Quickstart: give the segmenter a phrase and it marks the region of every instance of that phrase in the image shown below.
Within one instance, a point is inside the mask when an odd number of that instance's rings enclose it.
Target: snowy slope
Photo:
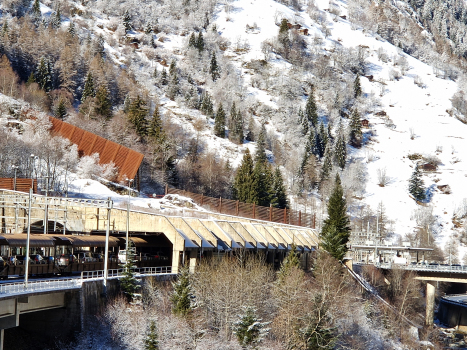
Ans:
[[[367,75],[374,75],[373,83],[365,78],[361,79],[363,91],[367,94],[380,95],[383,86],[382,109],[393,122],[395,128],[385,127],[386,116],[382,118],[371,114],[365,116],[370,122],[370,128],[374,134],[371,141],[359,150],[352,150],[351,156],[367,160],[369,153],[377,160],[367,162],[368,180],[364,201],[375,209],[379,202],[384,202],[389,219],[395,221],[394,232],[402,236],[413,231],[416,223],[411,217],[418,206],[408,193],[408,180],[413,172],[415,163],[407,158],[408,154],[435,155],[442,161],[437,172],[424,175],[425,186],[434,193],[429,204],[433,206],[433,212],[438,218],[438,227],[437,241],[443,245],[453,232],[452,216],[467,194],[467,188],[464,184],[467,171],[464,158],[466,151],[464,137],[467,130],[467,126],[447,114],[446,110],[451,108],[450,99],[456,90],[456,82],[436,78],[431,67],[405,54],[389,43],[359,30],[352,30],[348,21],[340,18],[335,23],[328,14],[327,26],[331,29],[331,36],[325,40],[325,46],[331,48],[337,42],[346,47],[367,46],[369,55],[367,61],[371,67]],[[271,0],[240,0],[232,2],[231,8],[226,12],[225,8],[219,13],[216,23],[222,34],[232,42],[248,40],[250,51],[241,57],[241,61],[264,58],[260,43],[277,35],[278,29],[276,23],[283,17],[301,24],[310,31],[309,40],[316,34],[325,39],[317,24],[304,12],[297,13],[290,9]],[[400,67],[394,67],[393,62],[383,63],[378,59],[376,50],[383,48],[390,59],[395,56],[405,56],[410,67],[402,79],[390,81],[390,71]],[[390,179],[389,185],[382,187],[378,186],[377,169],[385,169]],[[436,189],[436,185],[450,185],[453,194],[443,194]],[[316,2],[321,11],[329,7],[327,0],[321,0]],[[245,32],[245,26],[255,24],[260,29],[254,32]],[[346,15],[346,2],[339,2],[341,14]],[[413,82],[417,75],[426,87],[422,88]],[[278,60],[272,61],[284,69],[288,68],[287,64]],[[250,88],[250,92],[263,100],[259,95]],[[411,140],[411,128],[416,137]]]

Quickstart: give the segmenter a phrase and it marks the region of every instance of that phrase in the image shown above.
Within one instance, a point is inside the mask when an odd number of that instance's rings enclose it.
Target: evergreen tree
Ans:
[[[321,159],[324,155],[324,151],[325,151],[321,135],[318,131],[315,130],[314,140],[314,144],[312,146],[312,152],[317,158]]]
[[[338,132],[337,138],[335,142],[334,149],[334,160],[337,165],[342,169],[344,169],[346,161],[347,152],[346,148],[346,144],[343,130],[342,126],[342,122],[341,121],[340,126]]]
[[[41,57],[40,61],[37,67],[35,76],[37,83],[38,83],[40,88],[47,92],[49,92],[52,88],[52,76],[51,65],[48,59]]]
[[[258,160],[255,164],[253,171],[253,203],[262,206],[269,206],[271,202],[273,191],[273,177],[272,166],[266,161],[262,161]]]
[[[129,95],[128,93],[125,97],[123,107],[123,112],[126,114],[128,114],[131,103],[131,100]]]
[[[167,159],[166,164],[166,180],[167,184],[176,188],[179,187],[179,178],[178,171],[176,165],[176,161],[175,157],[172,156]]]
[[[273,177],[273,196],[271,201],[271,205],[274,207],[283,209],[289,207],[287,197],[286,191],[281,171],[280,170],[278,166],[275,170]]]
[[[323,180],[328,179],[330,174],[331,174],[333,166],[333,161],[332,144],[329,142],[326,147],[325,153],[321,170],[321,180]]]
[[[220,69],[217,63],[216,55],[213,51],[210,66],[210,73],[213,81],[216,81],[220,76]]]
[[[188,46],[191,47],[196,47],[196,38],[194,32],[192,32],[190,36]]]
[[[122,274],[124,276],[119,279],[119,284],[122,291],[127,297],[130,302],[135,298],[135,294],[139,287],[139,281],[134,277],[135,261],[134,257],[135,255],[135,249],[129,241],[128,248],[126,251],[126,262],[121,266],[123,270]]]
[[[168,81],[167,72],[165,68],[163,68],[161,75],[161,85],[167,85],[168,83]]]
[[[205,47],[204,40],[204,39],[201,31],[200,31],[197,38],[196,43],[196,47],[200,52],[204,50],[204,45]]]
[[[319,131],[320,136],[322,144],[323,152],[323,156],[328,142],[328,138],[327,131],[324,125],[325,124],[321,122],[320,124]]]
[[[304,326],[298,332],[305,346],[304,349],[309,350],[314,350],[318,349],[323,350],[334,350],[337,339],[335,327],[330,327],[331,320],[328,309],[328,303],[324,302],[322,294],[316,294],[313,299],[313,306],[303,319]]]
[[[257,139],[256,144],[255,163],[266,163],[267,161],[266,148],[266,131],[265,126],[266,125],[262,124],[260,132]]]
[[[66,106],[65,101],[64,99],[60,99],[56,109],[55,112],[55,116],[60,119],[64,119],[65,118],[67,114],[67,110]]]
[[[307,119],[304,114],[303,109],[302,111],[301,106],[298,113],[299,122],[302,127],[302,135],[306,135],[309,131],[309,124]]]
[[[312,90],[308,98],[305,108],[305,116],[308,122],[308,125],[312,125],[313,127],[317,127],[318,121],[318,117],[317,108],[314,96],[314,94],[313,90]]]
[[[282,19],[281,24],[279,30],[278,40],[282,45],[285,51],[286,56],[287,56],[290,45],[289,32],[288,24],[286,18]]]
[[[361,96],[362,94],[361,86],[360,81],[360,76],[358,73],[354,81],[354,97],[357,98]]]
[[[36,82],[35,75],[34,77],[34,72],[31,72],[26,83],[27,87],[28,86],[31,84]]]
[[[252,203],[254,198],[253,193],[253,175],[254,163],[248,148],[247,148],[240,165],[236,172],[233,184],[233,198],[241,202],[248,203]]]
[[[32,11],[33,17],[38,18],[40,18],[41,17],[40,4],[39,0],[34,0],[33,6],[32,7]]]
[[[176,75],[177,71],[176,61],[173,59],[170,64],[169,68],[169,72],[170,76]]]
[[[153,78],[157,78],[158,76],[158,71],[157,66],[156,66],[153,72]]]
[[[213,112],[213,104],[210,95],[206,90],[202,95],[201,105],[200,108],[202,112],[206,115],[210,117],[212,117],[214,113]]]
[[[167,91],[167,96],[172,100],[174,100],[177,95],[179,95],[180,91],[179,80],[178,75],[175,71],[173,75],[171,75],[171,76]]]
[[[418,201],[422,201],[426,199],[426,197],[423,178],[422,180],[421,175],[421,173],[419,168],[418,165],[417,165],[409,181],[409,193]]]
[[[153,142],[157,143],[158,144],[163,144],[165,141],[166,137],[165,133],[163,129],[161,117],[159,112],[159,108],[156,104],[156,106],[154,110],[153,117],[150,123],[148,131],[148,136],[152,138]]]
[[[269,332],[269,328],[265,328],[270,322],[261,322],[262,320],[257,318],[255,309],[251,307],[243,307],[243,314],[238,316],[239,319],[233,325],[233,331],[242,347],[245,348],[249,347],[256,348],[259,344]]]
[[[58,6],[56,12],[52,13],[50,20],[50,24],[53,29],[58,29],[61,25],[61,17],[60,6]]]
[[[279,34],[281,34],[288,33],[289,27],[288,29],[288,24],[287,19],[283,18],[281,21],[280,27],[279,30]]]
[[[321,238],[321,247],[337,260],[342,260],[347,250],[347,246],[346,245],[349,239],[350,234],[349,219],[346,212],[347,210],[345,198],[343,196],[343,190],[339,176],[337,173],[334,187],[327,206],[328,217],[324,222],[320,236]]]
[[[145,29],[145,33],[147,34],[151,34],[153,31],[153,27],[151,22],[148,22],[146,25]]]
[[[230,117],[229,134],[229,139],[234,142],[238,144],[242,144],[243,142],[243,134],[244,130],[243,119],[242,115],[240,111],[236,109],[235,102],[232,105]]]
[[[158,334],[156,324],[154,320],[151,320],[150,322],[148,331],[146,333],[146,337],[144,340],[144,350],[159,350]]]
[[[130,31],[132,28],[131,21],[131,17],[128,10],[126,10],[123,15],[122,17],[123,25],[126,31]]]
[[[68,28],[68,32],[70,35],[70,36],[74,38],[76,34],[76,27],[73,21],[72,22],[71,20]]]
[[[351,116],[350,125],[350,134],[349,136],[350,140],[350,144],[355,147],[359,147],[361,146],[362,138],[362,132],[361,119],[359,114],[357,110],[353,109]]]
[[[146,104],[138,94],[136,99],[131,102],[128,113],[128,119],[130,123],[135,129],[136,133],[140,136],[146,136],[148,131],[146,118],[148,111]]]
[[[88,96],[93,97],[96,95],[94,85],[94,80],[91,71],[89,71],[86,78],[84,87],[81,99],[81,103],[85,101]]]
[[[174,314],[182,316],[186,316],[192,311],[195,306],[195,298],[192,289],[190,281],[190,273],[188,268],[181,268],[178,276],[177,281],[172,283],[174,290],[171,299],[173,305],[172,310]]]
[[[226,119],[225,112],[224,112],[222,104],[220,104],[216,113],[215,119],[214,132],[215,135],[222,138],[225,138],[225,133]]]
[[[98,89],[96,93],[95,100],[95,106],[94,110],[96,114],[102,116],[107,119],[112,117],[112,113],[111,109],[112,107],[111,102],[109,97],[109,93],[105,85],[101,85]]]

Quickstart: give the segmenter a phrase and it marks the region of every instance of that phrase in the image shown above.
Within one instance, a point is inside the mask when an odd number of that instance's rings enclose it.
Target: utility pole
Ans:
[[[108,268],[109,252],[109,245],[110,227],[110,223],[111,211],[113,203],[110,197],[108,197],[107,206],[107,216],[106,237],[105,245],[104,264],[104,281],[103,279],[104,287],[104,293],[107,293]]]
[[[27,237],[26,244],[25,271],[24,288],[27,289],[28,287],[28,279],[29,259],[30,238],[31,218],[31,212],[32,192],[32,188],[30,188],[29,195],[28,209],[27,220]]]
[[[126,230],[126,259],[128,259],[129,240],[129,229],[130,211],[130,195],[131,183],[134,181],[129,179],[128,180],[128,194],[127,211]]]

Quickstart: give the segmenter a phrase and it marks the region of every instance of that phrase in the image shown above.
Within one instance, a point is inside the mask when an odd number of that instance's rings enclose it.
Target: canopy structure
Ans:
[[[0,236],[0,245],[7,245],[17,247],[25,247],[27,240],[27,234],[5,234]],[[54,237],[48,235],[38,234],[31,234],[30,237],[30,244],[29,242],[30,247],[53,247],[55,241]]]

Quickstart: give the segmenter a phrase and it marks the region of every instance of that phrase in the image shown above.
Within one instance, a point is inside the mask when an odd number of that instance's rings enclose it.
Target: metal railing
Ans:
[[[406,265],[402,264],[386,263],[375,263],[375,267],[386,269],[399,268],[407,270],[422,271],[444,272],[461,273],[467,273],[467,266],[456,265],[424,264],[410,264]]]
[[[29,281],[26,289],[24,282],[20,282],[0,284],[0,298],[8,295],[29,294],[29,293],[69,289],[76,289],[81,288],[82,284],[82,280],[69,278],[70,279],[57,279],[49,280],[33,281]]]
[[[177,275],[177,269],[170,266],[165,266],[163,267],[146,267],[136,268],[132,269],[135,277],[140,277],[156,275]],[[104,270],[97,270],[95,271],[85,271],[81,272],[81,280],[98,279],[104,279]],[[123,276],[124,269],[108,269],[108,278],[119,278]]]
[[[97,270],[95,271],[82,271],[80,277],[61,279],[47,279],[36,281],[29,281],[26,289],[24,282],[4,283],[0,284],[0,298],[13,295],[27,294],[37,292],[42,292],[58,290],[73,289],[78,289],[82,287],[82,283],[87,280],[104,280],[104,270]],[[166,266],[162,267],[145,267],[132,269],[136,278],[140,277],[160,275],[176,275],[177,273],[176,268],[172,268],[172,266]],[[108,269],[108,278],[111,279],[120,278],[124,276],[123,269]]]

